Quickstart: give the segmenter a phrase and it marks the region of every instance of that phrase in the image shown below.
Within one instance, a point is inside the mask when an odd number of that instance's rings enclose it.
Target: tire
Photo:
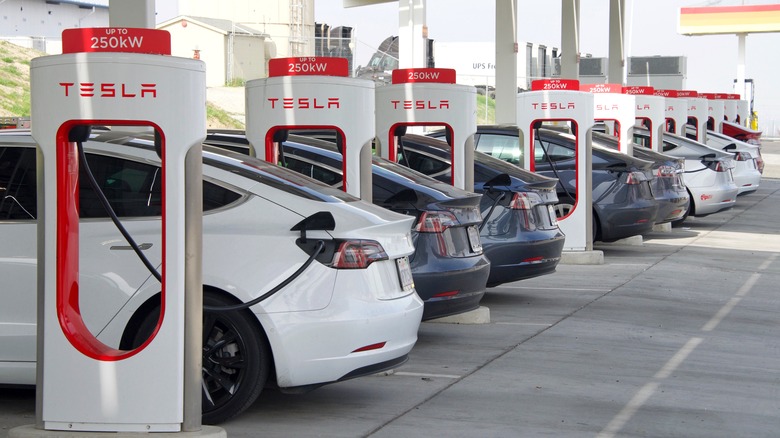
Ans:
[[[262,333],[252,315],[248,311],[204,312],[203,322],[202,393],[202,423],[207,424],[217,424],[223,422],[244,411],[256,400],[265,385],[269,375],[271,364],[270,348],[266,336]],[[150,336],[156,325],[159,317],[159,306],[146,315],[136,332],[133,342],[134,347],[140,345]],[[212,306],[221,306],[237,304],[234,300],[209,292],[204,292],[204,304]]]
[[[681,227],[686,219],[690,216],[695,214],[695,211],[693,197],[689,192],[689,197],[690,201],[687,209],[683,217],[677,220],[671,222],[672,227]]]

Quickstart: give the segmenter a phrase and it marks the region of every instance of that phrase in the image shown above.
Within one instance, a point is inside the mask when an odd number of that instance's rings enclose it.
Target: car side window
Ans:
[[[509,135],[491,134],[481,134],[478,139],[477,150],[484,153],[516,165],[522,165],[523,159],[518,137]]]
[[[575,151],[559,144],[552,142],[535,139],[535,162],[547,162],[548,159],[554,162],[574,159],[575,155]]]
[[[339,174],[323,167],[307,161],[298,159],[288,155],[284,159],[286,168],[314,179],[333,187],[341,187],[342,181],[342,176]]]
[[[36,157],[35,148],[11,147],[0,147],[0,220],[36,220],[37,210]]]
[[[411,151],[406,148],[401,155],[399,152],[399,164],[405,165],[410,168],[426,175],[433,176],[449,170],[450,166],[447,162],[426,155]]]

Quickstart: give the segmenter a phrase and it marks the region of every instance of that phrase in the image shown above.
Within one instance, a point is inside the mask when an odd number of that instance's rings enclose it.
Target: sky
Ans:
[[[743,0],[739,1],[640,0],[626,0],[626,52],[628,56],[687,56],[686,88],[702,92],[732,93],[737,71],[737,37],[733,35],[684,36],[677,33],[678,14],[681,7],[774,4],[779,1]],[[780,82],[776,79],[780,70],[780,33],[748,34],[746,42],[746,78],[753,79],[755,86],[755,108],[759,116],[759,125],[766,135],[780,135]],[[491,41],[495,36],[495,2],[488,0],[427,0],[426,20],[430,39],[449,42],[470,42]],[[364,64],[385,37],[398,34],[398,2],[354,8],[342,8],[343,0],[315,0],[315,21],[333,26],[352,26],[357,40],[355,51],[357,65]],[[561,2],[554,0],[518,0],[518,41],[538,43],[560,48],[561,22],[560,14]],[[580,0],[580,51],[597,57],[606,57],[608,53],[608,22],[609,0]]]

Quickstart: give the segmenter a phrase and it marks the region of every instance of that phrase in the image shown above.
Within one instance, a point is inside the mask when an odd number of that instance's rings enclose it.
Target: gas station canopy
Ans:
[[[780,4],[773,4],[769,5],[753,5],[706,7],[687,7],[680,8],[678,30],[679,34],[693,35],[730,34],[770,32],[780,32]]]

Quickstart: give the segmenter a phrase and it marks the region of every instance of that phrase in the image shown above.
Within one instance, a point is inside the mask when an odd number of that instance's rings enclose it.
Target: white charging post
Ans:
[[[738,112],[738,103],[741,97],[737,94],[723,94],[724,108],[724,112],[725,120],[734,123],[739,123]]]
[[[451,184],[461,189],[473,191],[474,181],[473,173],[474,147],[474,136],[476,132],[476,87],[456,84],[456,72],[452,69],[423,68],[394,70],[392,74],[392,85],[376,88],[376,132],[378,136],[378,147],[381,157],[397,162],[397,145],[396,128],[408,126],[443,126],[448,132],[451,139]]]
[[[635,96],[635,121],[638,125],[643,126],[649,130],[651,139],[649,147],[652,151],[660,152],[662,148],[662,138],[664,130],[665,118],[665,98],[653,95],[655,91],[654,87],[634,86],[623,88],[623,93]]]
[[[688,103],[686,99],[680,98],[678,90],[670,90],[666,89],[660,90],[656,89],[654,94],[665,98],[665,130],[668,132],[685,136],[685,127],[687,123],[688,113]]]
[[[722,132],[722,125],[725,115],[725,108],[723,98],[726,94],[712,93],[700,93],[699,96],[708,99],[708,126],[712,126],[711,130],[718,133]]]
[[[618,150],[629,155],[633,155],[633,129],[636,117],[635,104],[635,96],[630,94],[622,94],[622,84],[581,84],[580,91],[592,93],[594,100],[594,119],[614,125],[613,131],[610,133],[618,138]]]
[[[699,93],[693,90],[682,90],[678,92],[678,96],[686,98],[688,105],[688,123],[695,127],[695,140],[702,143],[706,143],[707,122],[709,109],[709,101],[705,98],[701,97]]]
[[[594,122],[594,101],[593,94],[580,91],[579,80],[554,79],[552,80],[537,80],[532,82],[532,91],[521,93],[517,95],[517,109],[520,144],[523,161],[523,167],[531,171],[535,170],[534,156],[535,152],[535,127],[544,122],[569,122],[575,136],[575,202],[571,211],[565,216],[558,219],[559,226],[566,236],[564,247],[564,251],[591,251],[593,243],[592,215],[591,133]]]
[[[200,429],[200,374],[202,310],[201,279],[201,142],[205,137],[205,66],[201,61],[165,56],[170,54],[170,36],[166,31],[128,28],[82,28],[63,31],[63,55],[35,58],[31,64],[32,135],[39,146],[38,198],[43,207],[38,226],[39,327],[38,336],[38,427],[49,431],[165,432]],[[159,135],[163,181],[162,190],[161,311],[154,334],[137,349],[126,351],[102,343],[88,328],[80,313],[79,266],[79,184],[79,163],[76,142],[68,137],[71,129],[86,125],[117,125],[153,127]]]
[[[748,101],[740,98],[742,97],[736,93],[732,96],[736,96],[737,106],[737,114],[735,122],[743,126],[747,126],[749,122],[750,118],[750,106]]]
[[[347,58],[305,57],[301,58],[277,58],[269,61],[269,78],[247,81],[246,86],[246,134],[253,154],[262,159],[274,163],[278,162],[278,142],[274,138],[278,132],[295,129],[335,130],[342,139],[343,169],[343,187],[346,192],[370,202],[372,193],[371,180],[371,143],[375,136],[375,86],[373,81],[350,78]]]

